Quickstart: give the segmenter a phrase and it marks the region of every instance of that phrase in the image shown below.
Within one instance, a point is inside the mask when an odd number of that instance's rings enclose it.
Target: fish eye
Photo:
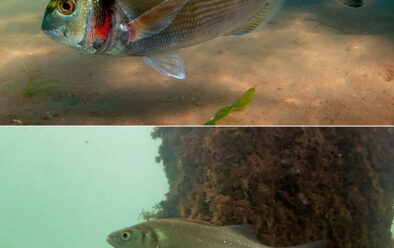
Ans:
[[[120,237],[121,237],[122,240],[127,241],[131,239],[131,233],[129,232],[123,232]]]
[[[61,14],[66,15],[71,15],[75,10],[75,4],[74,0],[63,0],[59,2],[58,6],[58,10],[59,10]]]

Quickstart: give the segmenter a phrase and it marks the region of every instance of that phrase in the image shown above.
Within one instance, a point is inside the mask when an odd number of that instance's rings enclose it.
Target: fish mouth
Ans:
[[[58,31],[59,30],[55,30],[51,29],[52,30],[43,30],[44,33],[51,38],[55,40],[63,40],[65,37],[63,33]]]
[[[109,236],[106,238],[106,242],[112,246],[114,247],[114,246],[110,237]]]

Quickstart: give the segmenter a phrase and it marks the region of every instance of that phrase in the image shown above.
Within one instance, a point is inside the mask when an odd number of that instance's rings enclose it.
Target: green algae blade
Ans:
[[[232,105],[232,108],[235,110],[241,110],[245,108],[251,101],[255,93],[255,88],[251,88],[243,94],[243,95],[237,102]]]
[[[73,84],[71,83],[60,83],[60,80],[49,80],[45,81],[35,82],[31,79],[30,80],[24,89],[24,95],[29,97],[32,96],[36,95],[40,93],[47,93],[51,91],[52,90],[60,88],[67,84]]]
[[[251,88],[245,92],[240,99],[230,106],[227,106],[219,110],[212,119],[204,124],[205,125],[215,125],[217,122],[225,117],[233,111],[239,111],[244,109],[251,101],[255,93],[255,88]]]

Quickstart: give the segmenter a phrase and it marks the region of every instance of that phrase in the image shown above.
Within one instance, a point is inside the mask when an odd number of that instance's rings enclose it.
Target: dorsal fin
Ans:
[[[165,222],[188,222],[197,224],[210,226],[214,226],[214,225],[208,222],[200,220],[184,218],[165,218],[161,219],[157,219],[152,221]]]
[[[243,225],[237,225],[223,226],[222,228],[230,230],[239,234],[249,239],[258,243],[261,243],[258,239],[256,235],[256,231],[254,227],[251,225],[245,224],[241,224]]]
[[[182,221],[189,222],[199,224],[211,226],[212,226],[214,225],[210,223],[205,221],[193,219],[181,218],[178,219]]]
[[[238,29],[233,31],[228,35],[232,36],[242,36],[260,29],[264,27],[278,12],[283,5],[284,1],[286,0],[271,0],[262,10],[261,12],[260,12],[249,20],[246,25],[245,25]]]
[[[168,27],[176,17],[178,13],[183,7],[187,2],[187,0],[166,0],[161,3],[153,8],[148,10],[139,16],[135,19],[128,23],[124,23],[120,25],[121,29],[126,33],[128,38],[128,42],[134,42],[159,33]]]

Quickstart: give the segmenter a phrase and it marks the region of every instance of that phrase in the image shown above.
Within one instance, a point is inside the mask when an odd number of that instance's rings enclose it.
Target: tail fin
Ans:
[[[288,247],[291,248],[325,248],[327,245],[329,241],[327,240],[320,240],[322,241],[318,241],[310,243],[305,244],[292,247]]]

